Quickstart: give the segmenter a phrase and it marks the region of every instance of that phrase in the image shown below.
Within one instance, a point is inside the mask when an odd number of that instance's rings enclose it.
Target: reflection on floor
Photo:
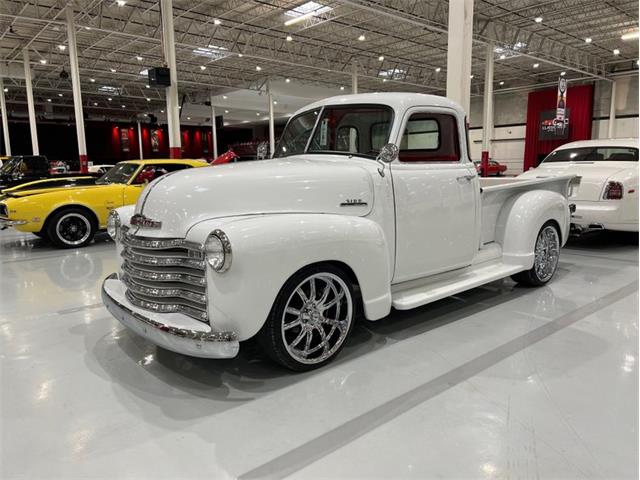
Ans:
[[[395,312],[381,322],[361,322],[339,360],[321,371],[296,376],[265,360],[250,342],[243,344],[240,358],[227,361],[199,360],[160,350],[123,329],[102,307],[99,292],[101,279],[118,268],[112,243],[103,236],[86,249],[57,251],[35,237],[0,231],[0,343],[2,359],[2,477],[49,478],[238,478],[282,477],[309,478],[387,477],[514,478],[630,478],[638,476],[638,247],[636,235],[607,234],[575,241],[563,250],[558,275],[551,285],[538,289],[520,288],[507,279],[413,311]]]

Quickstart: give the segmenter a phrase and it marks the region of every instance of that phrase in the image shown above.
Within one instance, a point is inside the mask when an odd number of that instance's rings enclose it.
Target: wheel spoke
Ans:
[[[306,333],[306,330],[303,328],[296,338],[290,343],[291,347],[296,347],[301,341],[304,337]]]
[[[340,291],[336,296],[336,297],[329,302],[325,304],[320,306],[321,311],[324,311],[332,307],[338,303],[344,296],[344,292]]]
[[[298,287],[295,292],[302,300],[304,304],[305,303],[308,302],[308,299],[301,287]]]
[[[316,293],[316,288],[315,277],[312,277],[310,280],[310,294],[309,298],[311,301],[315,301]]]
[[[291,322],[286,324],[283,326],[283,330],[287,331],[294,327],[302,325],[303,324],[299,321],[301,320],[295,320]]]
[[[318,305],[321,306],[325,303],[331,291],[331,284],[327,283],[319,300],[318,301]]]
[[[299,310],[292,307],[287,307],[285,311],[287,313],[292,315],[299,316],[301,312]]]

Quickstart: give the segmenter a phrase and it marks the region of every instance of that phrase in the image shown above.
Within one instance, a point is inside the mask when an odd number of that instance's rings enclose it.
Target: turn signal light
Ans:
[[[611,181],[607,185],[604,192],[603,199],[611,199],[618,200],[623,198],[623,185],[618,182]]]

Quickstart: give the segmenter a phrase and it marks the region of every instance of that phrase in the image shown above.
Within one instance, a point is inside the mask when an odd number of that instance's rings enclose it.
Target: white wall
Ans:
[[[507,174],[515,175],[522,172],[524,155],[527,104],[528,91],[496,94],[494,108],[494,129],[490,154],[491,158],[508,166]],[[617,80],[615,138],[639,137],[638,102],[638,76],[622,77]],[[608,122],[610,99],[610,82],[600,81],[594,85],[594,104],[592,138],[606,138],[608,134]],[[474,97],[471,102],[470,113],[470,147],[472,159],[477,160],[481,159],[482,119],[483,101],[481,97]]]

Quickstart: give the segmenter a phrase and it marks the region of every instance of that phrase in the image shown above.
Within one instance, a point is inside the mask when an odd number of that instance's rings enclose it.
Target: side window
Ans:
[[[160,164],[158,165],[147,165],[140,171],[132,183],[132,184],[136,185],[148,183],[167,173],[191,167],[185,164]]]
[[[409,118],[400,143],[400,149],[399,160],[406,162],[459,162],[460,156],[458,129],[455,117],[447,114],[427,113],[415,113]]]
[[[358,135],[358,131],[355,127],[351,126],[344,126],[338,128],[337,132],[336,145],[336,151],[343,151],[353,153],[357,153],[359,150]]]
[[[379,123],[372,124],[370,133],[371,139],[371,146],[374,151],[379,151],[383,147],[387,140],[389,132],[389,122]]]

